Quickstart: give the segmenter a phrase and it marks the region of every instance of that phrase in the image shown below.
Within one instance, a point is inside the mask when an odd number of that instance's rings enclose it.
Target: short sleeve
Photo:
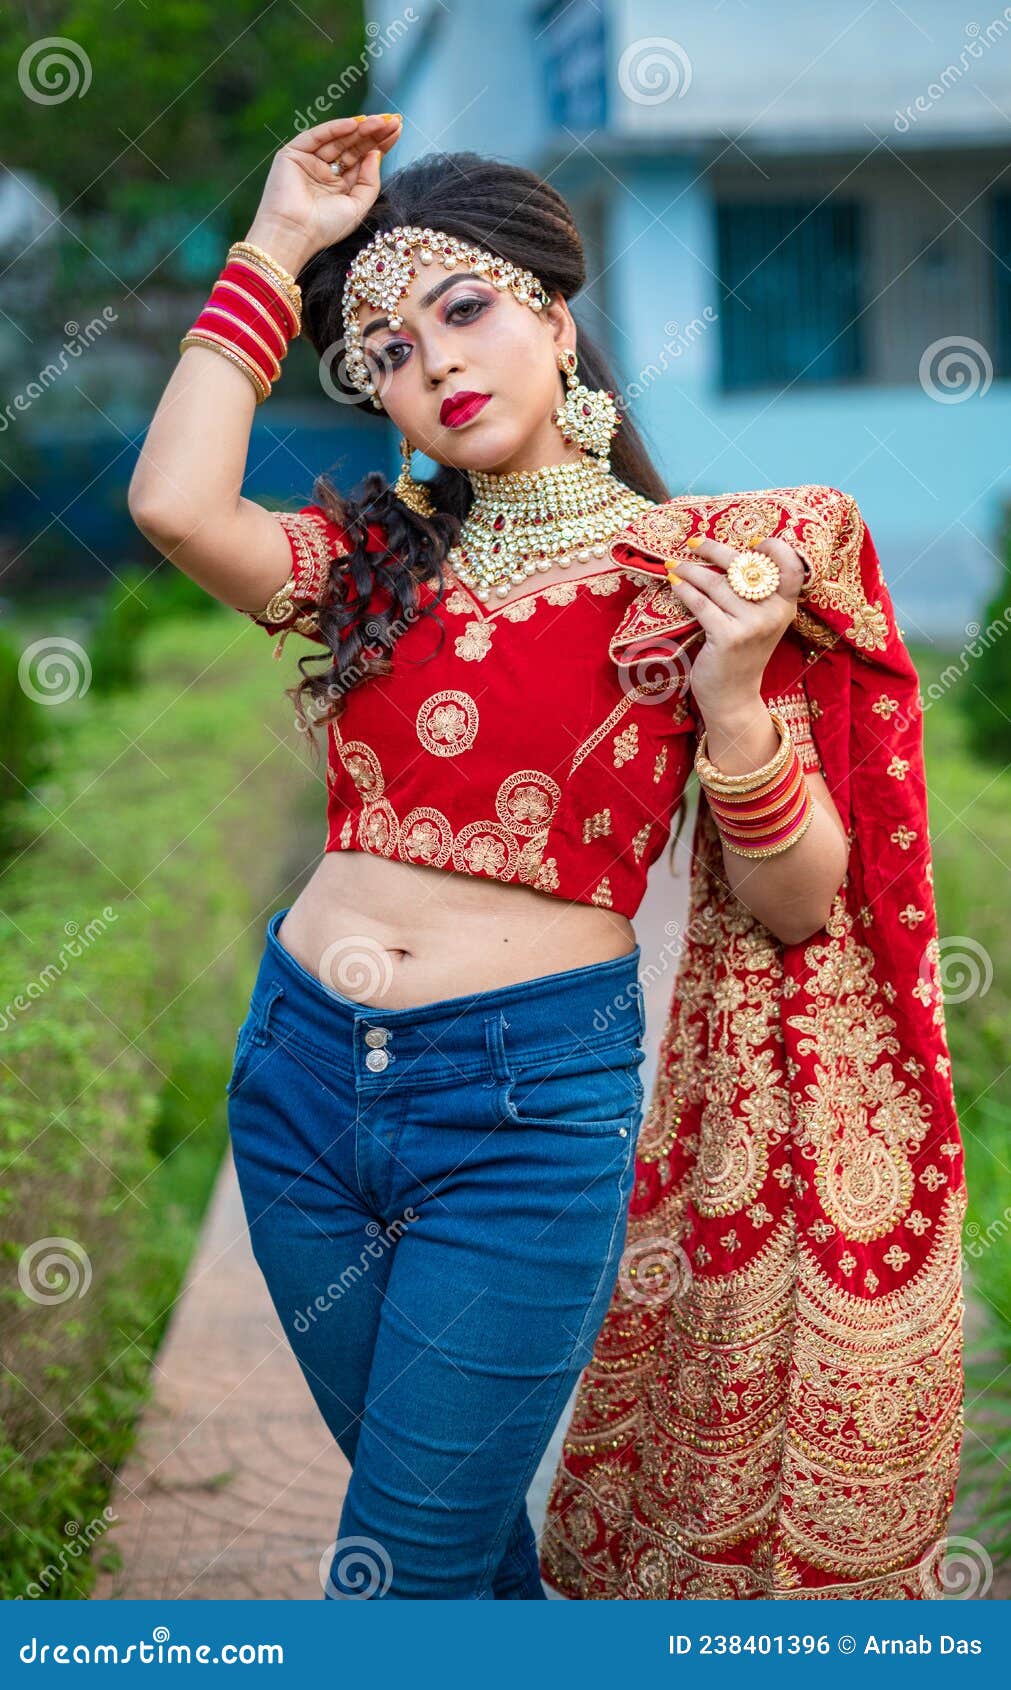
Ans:
[[[326,644],[325,637],[319,631],[317,618],[320,607],[325,603],[333,562],[352,550],[346,530],[332,520],[320,505],[308,505],[297,512],[275,511],[270,513],[285,531],[291,551],[291,572],[260,613],[242,612],[273,636],[295,631]],[[274,655],[280,655],[283,639],[279,641]]]

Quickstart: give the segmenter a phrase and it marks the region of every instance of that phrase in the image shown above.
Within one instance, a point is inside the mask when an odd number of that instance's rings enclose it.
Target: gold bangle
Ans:
[[[261,248],[247,241],[237,241],[229,248],[229,259],[234,255],[244,256],[259,262],[259,266],[266,269],[300,307],[301,303],[301,290],[295,278],[288,270]]]
[[[760,848],[747,848],[724,841],[727,849],[739,855],[756,859],[772,857],[783,852],[798,841],[805,834],[813,819],[815,807],[814,802],[807,793],[810,800],[809,807],[798,828],[786,839],[772,846]]]
[[[795,783],[795,775],[788,774],[786,787],[774,797],[770,796],[783,780],[783,770],[775,778],[761,787],[742,793],[732,795],[716,791],[708,786],[704,788],[714,807],[731,818],[762,815],[782,805],[791,794]],[[783,769],[789,769],[791,761],[795,761],[797,769],[802,768],[795,746]],[[761,808],[755,808],[756,801],[761,802]],[[767,805],[763,802],[768,796],[771,800]]]
[[[769,714],[780,735],[780,745],[771,758],[759,768],[739,774],[728,774],[720,769],[704,754],[709,730],[704,730],[698,745],[694,762],[695,771],[703,785],[715,791],[730,795],[747,792],[771,779],[780,772],[787,762],[793,743],[786,720],[777,712],[770,710]]]
[[[221,341],[209,330],[189,331],[179,343],[180,354],[189,346],[203,346],[225,357],[245,373],[256,391],[258,404],[268,397],[271,390],[269,386],[265,386],[265,379],[252,363],[248,362],[245,357],[232,346]]]

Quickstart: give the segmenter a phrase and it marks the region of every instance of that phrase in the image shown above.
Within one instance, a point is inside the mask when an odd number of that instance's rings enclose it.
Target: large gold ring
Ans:
[[[745,600],[753,602],[769,597],[779,588],[781,579],[779,565],[770,555],[751,550],[744,550],[736,554],[726,570],[726,580],[734,592]]]

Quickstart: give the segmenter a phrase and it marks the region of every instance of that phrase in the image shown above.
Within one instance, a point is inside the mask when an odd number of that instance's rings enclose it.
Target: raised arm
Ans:
[[[206,346],[188,346],[181,354],[151,422],[128,491],[128,505],[133,522],[161,553],[214,597],[234,608],[258,616],[291,576],[293,551],[288,530],[267,509],[242,495],[253,415],[258,401],[253,382],[237,365]],[[334,119],[299,134],[275,154],[254,221],[246,237],[294,277],[315,253],[351,234],[376,199],[380,187],[379,158],[395,144],[401,130],[399,117],[384,114]],[[344,169],[338,178],[330,164],[339,157]]]

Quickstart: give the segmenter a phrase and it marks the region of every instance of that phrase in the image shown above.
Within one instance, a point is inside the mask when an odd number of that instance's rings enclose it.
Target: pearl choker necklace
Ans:
[[[630,488],[608,470],[583,459],[573,462],[499,474],[467,470],[475,498],[461,526],[459,543],[449,551],[448,561],[455,574],[483,601],[494,593],[501,598],[531,574],[607,556],[607,540],[656,503]]]

